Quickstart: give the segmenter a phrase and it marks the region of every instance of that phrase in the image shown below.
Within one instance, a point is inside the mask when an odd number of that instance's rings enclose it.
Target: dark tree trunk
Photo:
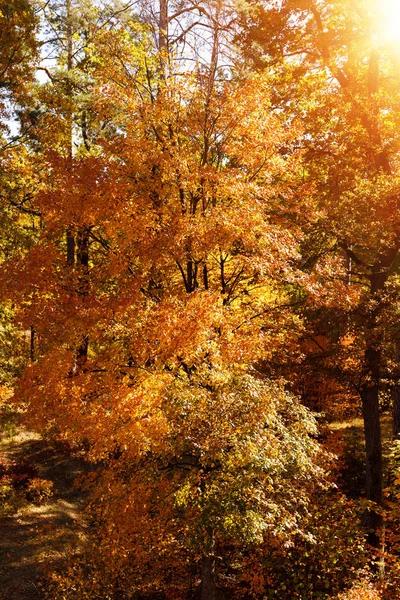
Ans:
[[[382,487],[382,452],[381,433],[379,411],[379,375],[380,351],[370,347],[365,351],[365,368],[366,372],[369,376],[361,391],[366,449],[366,495],[367,499],[375,502],[378,506],[382,505],[383,496]],[[379,530],[382,524],[381,516],[375,510],[368,510],[365,514],[365,525],[368,531],[367,538],[368,542],[375,547],[379,547]]]
[[[68,228],[66,233],[67,255],[67,261],[68,265],[73,266],[75,261],[75,237],[72,228]]]
[[[206,530],[206,541],[201,562],[201,600],[215,600],[215,551],[214,553],[215,545],[215,535],[214,531],[210,526]]]
[[[397,381],[393,386],[391,391],[392,401],[393,407],[392,405],[393,428],[393,439],[400,439],[400,385]]]
[[[30,328],[30,359],[31,365],[35,360],[35,329],[32,325]]]
[[[82,370],[85,363],[87,359],[89,344],[89,338],[88,336],[84,336],[78,348],[77,353],[77,358],[76,358],[78,369]]]
[[[79,274],[79,292],[82,296],[86,296],[89,291],[89,232],[85,229],[81,229],[78,235],[77,260],[78,268],[80,269]],[[77,351],[77,365],[81,370],[87,359],[89,343],[89,338],[86,334],[82,339]]]
[[[89,259],[89,235],[86,229],[80,230],[78,235],[77,262],[79,269],[79,294],[87,295],[89,288],[89,279],[88,275]]]
[[[198,272],[198,264],[192,260],[188,260],[186,269],[187,273],[186,280],[187,281],[186,290],[188,293],[192,293],[196,289],[198,288],[197,274]]]
[[[207,554],[202,557],[201,566],[201,600],[215,600],[215,557],[211,554]]]
[[[208,271],[207,266],[208,265],[204,264],[203,269],[203,275],[204,289],[207,290],[209,289],[208,276]]]
[[[377,306],[370,315],[365,325],[366,339],[366,348],[364,356],[364,364],[362,378],[361,394],[366,450],[366,496],[368,500],[376,503],[378,507],[382,505],[383,499],[383,480],[382,447],[379,404],[381,358],[380,337],[377,330],[377,318],[382,304],[377,296]],[[379,534],[382,527],[382,518],[377,511],[370,509],[365,512],[364,523],[367,530],[367,540],[373,547],[379,547],[380,543]],[[372,298],[383,289],[386,280],[386,276],[381,265],[377,265],[371,276],[371,292]]]
[[[365,368],[368,377],[361,391],[366,447],[366,488],[367,498],[379,504],[382,504],[382,455],[381,434],[379,410],[379,376],[380,354],[379,349],[368,347],[365,353]]]
[[[400,366],[400,329],[396,327],[395,338],[395,366],[394,381],[391,389],[392,407],[393,433],[393,439],[399,439],[400,435],[400,374],[399,370]]]

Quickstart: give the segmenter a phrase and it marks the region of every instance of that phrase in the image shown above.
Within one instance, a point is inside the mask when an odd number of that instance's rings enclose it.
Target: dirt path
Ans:
[[[45,569],[53,567],[66,558],[71,551],[78,551],[83,545],[85,538],[85,525],[82,514],[84,500],[80,492],[73,484],[76,477],[84,472],[85,466],[84,462],[69,456],[58,447],[18,428],[17,435],[11,437],[3,436],[0,442],[0,463],[11,471],[14,464],[29,464],[39,477],[53,482],[53,497],[44,503],[36,504],[30,502],[18,491],[15,497],[15,509],[8,515],[0,519],[0,600],[38,600],[44,597],[38,582]]]

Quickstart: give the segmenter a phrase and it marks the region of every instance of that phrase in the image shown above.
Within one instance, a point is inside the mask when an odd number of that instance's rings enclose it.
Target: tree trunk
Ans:
[[[391,391],[392,401],[393,407],[392,405],[393,428],[393,439],[400,439],[400,385],[397,381],[393,386]]]
[[[89,281],[88,277],[89,257],[89,232],[85,229],[81,229],[78,234],[77,263],[80,269],[79,278],[79,292],[86,295],[88,292]]]
[[[201,562],[201,600],[215,600],[215,555],[214,551],[215,545],[215,535],[214,531],[211,527],[207,527],[206,532],[206,541]]]
[[[33,364],[35,360],[35,329],[32,325],[30,328],[30,360],[31,364]]]
[[[361,395],[366,449],[366,498],[381,507],[383,500],[383,475],[381,429],[380,423],[379,404],[381,357],[380,338],[377,329],[377,318],[382,305],[378,295],[385,285],[386,275],[381,263],[375,266],[371,278],[371,295],[372,299],[377,294],[377,306],[368,317],[365,325],[366,341],[366,348],[364,356],[364,363],[362,377]],[[367,542],[378,549],[380,545],[380,531],[382,527],[382,517],[377,511],[370,509],[365,512],[364,523],[367,530]]]
[[[365,352],[365,368],[367,380],[363,385],[361,392],[366,446],[366,486],[367,498],[379,504],[382,504],[382,455],[381,434],[379,410],[379,380],[380,350],[372,347],[368,347]]]
[[[65,9],[66,7],[66,27],[67,49],[67,87],[66,85],[68,99],[71,103],[73,91],[69,77],[70,70],[71,72],[73,68],[73,45],[71,19],[71,0],[66,0]],[[70,266],[74,266],[75,260],[75,236],[73,227],[69,226],[66,232],[67,258],[67,264]],[[68,145],[67,150],[71,168],[72,168],[73,150],[73,116],[71,106],[69,106],[67,116],[69,132],[68,139]]]
[[[66,233],[67,255],[67,263],[69,266],[73,266],[75,262],[75,238],[73,230],[71,227],[68,227]]]
[[[361,391],[366,449],[366,497],[378,505],[382,505],[383,496],[382,489],[382,452],[381,433],[379,411],[379,373],[380,351],[370,347],[365,351],[365,368],[370,375],[370,379],[366,381]],[[379,547],[379,530],[382,524],[381,516],[375,510],[367,510],[365,514],[365,525],[368,531],[367,541],[375,547]]]
[[[395,337],[395,371],[393,376],[394,382],[391,389],[392,407],[393,433],[393,439],[400,439],[400,374],[399,370],[400,366],[400,332],[399,328],[396,328]]]
[[[78,285],[79,292],[82,296],[86,296],[89,291],[89,232],[85,229],[81,229],[78,234],[77,239],[77,265],[79,269],[79,287]],[[89,343],[89,338],[86,334],[82,339],[77,351],[77,363],[79,368],[82,369],[87,359]]]
[[[159,51],[166,53],[168,52],[168,0],[160,0],[159,9],[160,9],[159,20]]]
[[[207,554],[202,557],[201,566],[201,600],[215,600],[215,556],[212,554]]]
[[[380,337],[377,331],[377,318],[382,305],[378,295],[384,287],[387,277],[382,260],[378,265],[375,265],[371,278],[371,297],[377,295],[377,307],[372,312],[367,320],[365,327],[366,339],[366,348],[364,356],[364,364],[362,378],[361,396],[364,424],[366,451],[366,498],[381,507],[383,500],[383,477],[382,448],[379,403],[381,356]],[[367,531],[367,540],[373,547],[379,547],[380,543],[379,535],[382,528],[382,518],[378,512],[372,509],[365,512],[364,521]]]

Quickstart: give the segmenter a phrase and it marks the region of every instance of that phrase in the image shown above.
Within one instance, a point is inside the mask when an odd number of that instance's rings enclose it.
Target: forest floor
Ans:
[[[9,415],[2,414],[0,418],[0,491],[0,539],[0,600],[38,600],[44,596],[39,584],[47,569],[52,569],[65,560],[69,553],[78,551],[84,545],[86,528],[83,516],[84,495],[74,484],[75,479],[85,471],[85,464],[82,460],[72,457],[60,446],[42,439],[37,435],[28,432],[18,424],[9,422]],[[46,497],[49,488],[53,489],[51,497]],[[33,491],[26,487],[30,480]]]
[[[45,572],[61,566],[71,552],[79,552],[85,544],[87,529],[83,515],[85,496],[73,482],[88,469],[83,460],[72,456],[61,446],[42,439],[37,435],[27,431],[18,422],[14,415],[0,411],[0,600],[43,600],[41,582],[45,581]],[[363,425],[362,418],[331,423],[328,428],[333,439],[333,451],[341,455],[340,461],[344,468],[338,473],[342,480],[338,483],[349,497],[357,498],[363,495],[364,446]],[[382,419],[384,454],[387,459],[391,443],[391,419],[384,415]],[[26,488],[27,481],[38,483],[39,498],[30,498]],[[47,498],[44,493],[49,486],[52,486],[52,496]]]
[[[333,447],[329,448],[334,454],[339,455],[339,459],[341,466],[339,473],[339,481],[337,482],[342,490],[348,497],[356,499],[365,496],[365,446],[363,418],[355,418],[351,419],[333,422],[328,425],[328,429],[336,438],[336,442],[328,444]],[[382,449],[383,453],[384,473],[388,473],[388,466],[389,456],[393,445],[392,424],[392,418],[388,413],[384,413],[381,417]],[[384,481],[384,488],[389,482]]]

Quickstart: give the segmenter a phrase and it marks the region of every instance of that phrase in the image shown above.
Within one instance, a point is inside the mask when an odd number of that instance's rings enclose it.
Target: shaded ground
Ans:
[[[82,511],[84,499],[78,488],[73,485],[75,478],[84,472],[85,463],[68,455],[63,449],[19,428],[10,433],[3,430],[0,440],[0,463],[11,473],[14,465],[28,465],[38,478],[53,482],[53,497],[41,503],[33,503],[26,499],[26,494],[18,490],[12,499],[12,505],[8,515],[0,518],[0,600],[38,600],[43,597],[38,582],[45,569],[54,567],[72,551],[80,550],[85,539],[85,524],[82,517]]]
[[[332,446],[333,452],[339,454],[341,463],[338,474],[338,483],[343,491],[348,497],[356,499],[365,496],[365,444],[363,418],[355,418],[353,419],[334,422],[329,425],[329,430],[337,437],[338,447]],[[384,488],[389,484],[388,475],[388,462],[393,442],[392,429],[392,420],[389,414],[384,414],[381,418],[382,446],[384,471]]]
[[[17,473],[17,467],[23,465],[22,471],[31,471],[30,475],[53,483],[53,498],[39,504],[27,500],[24,490],[17,490],[7,515],[0,518],[0,600],[43,600],[43,591],[40,586],[41,578],[46,569],[52,570],[65,561],[71,553],[81,550],[86,540],[86,528],[83,516],[84,497],[79,489],[74,486],[74,480],[88,468],[84,461],[70,456],[65,449],[26,431],[0,411],[0,484],[2,472]],[[329,424],[333,452],[339,455],[340,464],[338,474],[342,479],[340,486],[349,497],[357,498],[363,495],[364,479],[364,439],[362,418]],[[391,418],[383,415],[382,424],[384,455],[386,461],[391,445]]]

